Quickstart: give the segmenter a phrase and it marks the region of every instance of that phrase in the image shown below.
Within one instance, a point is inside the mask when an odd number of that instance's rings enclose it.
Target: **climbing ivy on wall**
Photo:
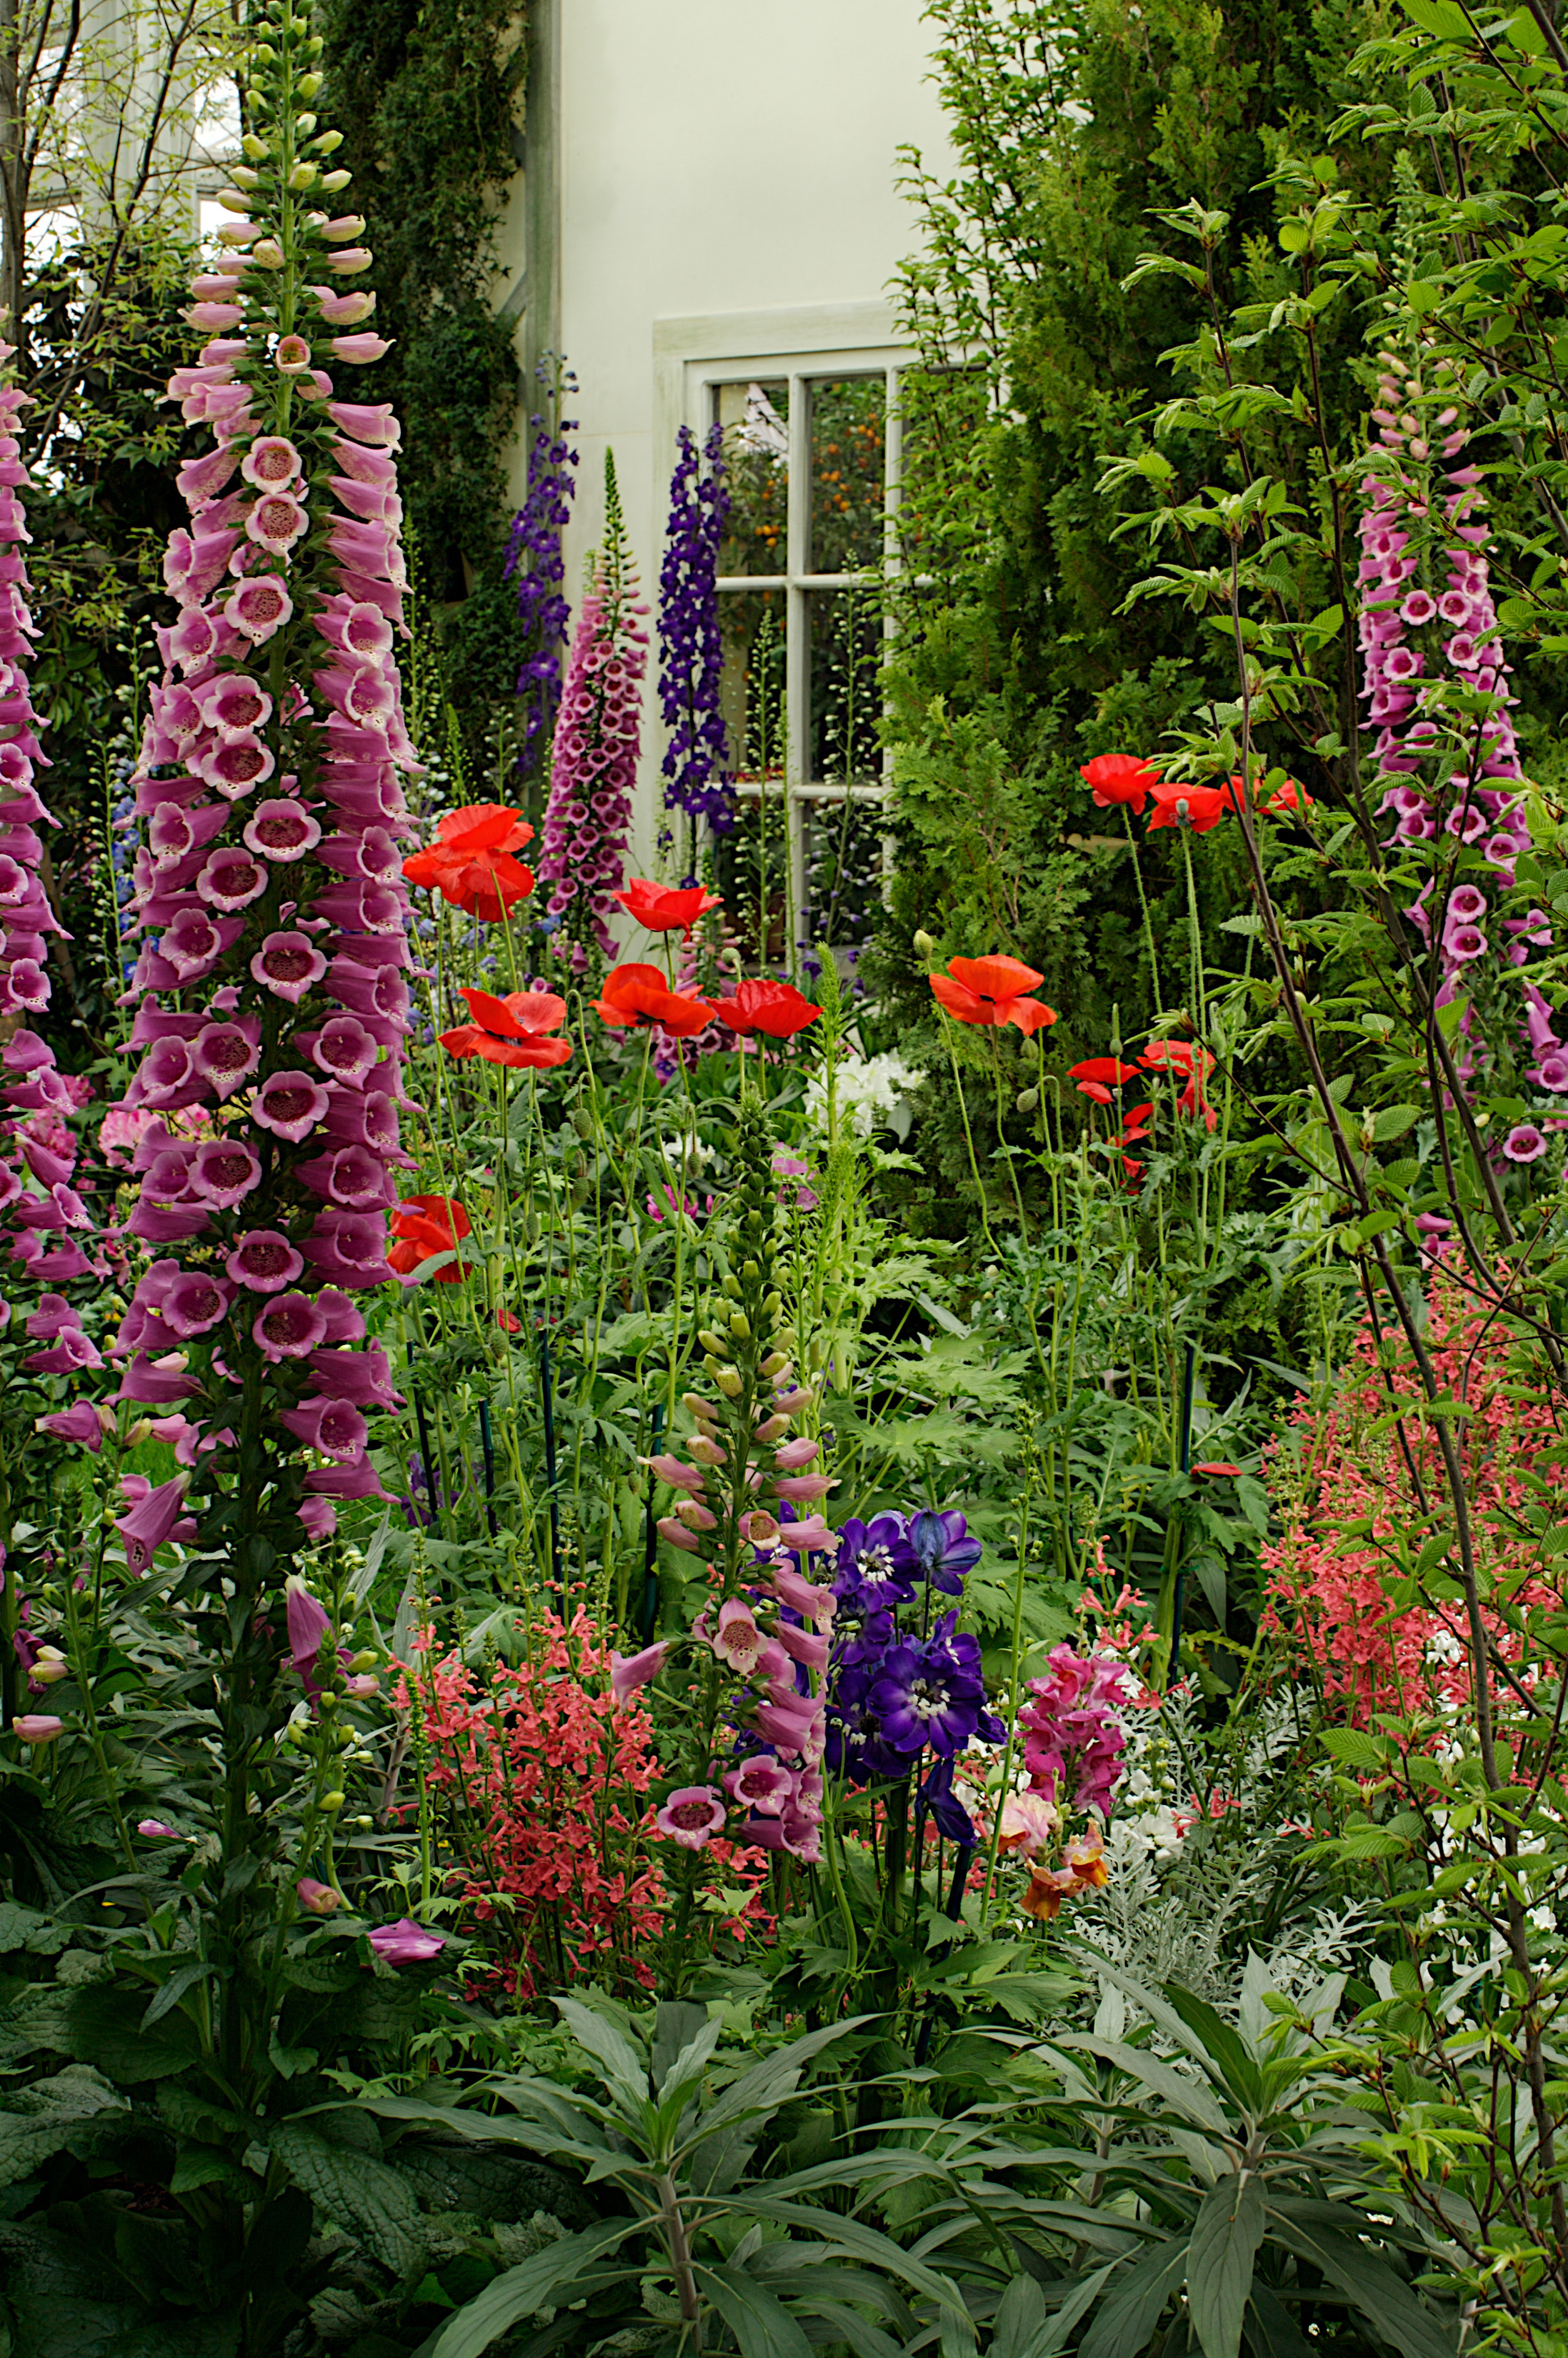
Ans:
[[[375,397],[395,400],[403,424],[409,520],[439,622],[449,685],[476,784],[493,761],[497,719],[509,720],[521,645],[514,594],[501,576],[507,530],[506,455],[517,421],[519,373],[513,320],[496,312],[496,200],[518,169],[522,98],[526,69],[525,16],[516,0],[326,0],[317,19],[325,42],[323,109],[347,135],[338,159],[355,174],[347,200],[365,216],[380,295],[376,326],[395,342],[376,373]]]

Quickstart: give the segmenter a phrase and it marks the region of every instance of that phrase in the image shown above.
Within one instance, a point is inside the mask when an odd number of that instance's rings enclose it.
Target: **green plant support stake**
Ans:
[[[1191,1447],[1195,1363],[1195,1346],[1190,1341],[1185,1345],[1180,1436],[1180,1466],[1184,1476],[1191,1471]],[[1166,1688],[1173,1684],[1177,1677],[1184,1598],[1184,1552],[1179,1552],[1177,1556],[1173,1603],[1172,1635]]]
[[[430,1528],[438,1539],[441,1537],[440,1523],[439,1493],[436,1466],[429,1439],[422,1397],[416,1389],[412,1393],[416,1425],[429,1499]]]
[[[489,1401],[481,1399],[479,1404],[479,1416],[485,1485],[487,1523],[490,1536],[497,1537],[498,1524],[493,1501],[495,1484],[494,1453]]]

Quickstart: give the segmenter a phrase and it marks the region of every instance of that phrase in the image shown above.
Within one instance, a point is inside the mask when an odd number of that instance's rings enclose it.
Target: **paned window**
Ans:
[[[721,878],[749,936],[774,959],[784,955],[792,921],[796,939],[851,952],[865,936],[884,866],[881,674],[889,620],[885,585],[898,565],[895,528],[901,449],[897,391],[903,352],[885,345],[752,358],[685,360],[684,415],[700,433],[717,421],[723,430],[731,500],[719,584],[725,655],[723,706],[740,800],[736,831],[718,848]]]

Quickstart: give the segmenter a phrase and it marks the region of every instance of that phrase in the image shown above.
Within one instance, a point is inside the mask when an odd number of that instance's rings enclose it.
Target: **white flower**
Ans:
[[[839,1120],[854,1136],[868,1137],[876,1127],[891,1124],[903,1136],[907,1135],[912,1116],[905,1102],[925,1076],[895,1051],[867,1058],[849,1057],[840,1062],[836,1075],[836,1094]],[[826,1128],[827,1105],[826,1076],[814,1073],[806,1087],[806,1109],[819,1127]]]

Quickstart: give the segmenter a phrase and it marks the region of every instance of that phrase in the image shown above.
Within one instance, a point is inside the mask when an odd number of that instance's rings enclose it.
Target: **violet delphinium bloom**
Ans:
[[[525,650],[515,689],[524,708],[523,741],[516,766],[519,777],[529,778],[547,756],[561,688],[561,654],[570,611],[562,588],[565,577],[561,535],[569,521],[579,453],[568,438],[576,431],[576,421],[559,416],[562,400],[577,392],[575,376],[547,355],[535,369],[545,393],[546,414],[532,416],[525,496],[513,521],[503,568],[505,578],[514,579]]]
[[[364,1411],[391,1400],[351,1294],[387,1282],[385,1209],[397,1195],[390,1166],[409,1164],[396,1135],[411,957],[398,838],[410,833],[401,780],[419,769],[405,724],[395,650],[406,584],[395,458],[399,429],[388,406],[343,398],[328,370],[373,362],[386,347],[363,322],[375,297],[341,287],[369,267],[351,217],[336,222],[289,190],[340,188],[347,178],[300,157],[287,170],[276,159],[243,174],[253,218],[225,224],[223,324],[168,388],[187,426],[210,427],[213,445],[179,470],[190,525],[171,535],[163,569],[176,617],[157,633],[163,660],[135,771],[135,809],[144,827],[126,929],[142,943],[134,980],[142,1000],[130,1043],[142,1059],[123,1103],[147,1126],[133,1160],[143,1187],[131,1228],[168,1253],[141,1277],[114,1349],[127,1362],[120,1399],[181,1401],[197,1432],[191,1500],[223,1499],[230,1531],[253,1535],[274,1577],[299,1542],[330,1537],[339,1498],[376,1495]],[[289,70],[259,52],[258,105],[279,110]],[[177,1345],[186,1360],[169,1396],[156,1364]],[[199,286],[191,324],[215,327]],[[294,19],[267,41],[293,41],[303,29]]]
[[[883,1741],[897,1752],[914,1754],[928,1748],[942,1757],[964,1748],[971,1737],[999,1725],[985,1710],[985,1683],[979,1667],[978,1641],[954,1632],[955,1615],[943,1616],[925,1642],[903,1641],[887,1653],[867,1700],[880,1721]]]
[[[729,743],[719,699],[724,659],[716,585],[730,497],[725,479],[722,428],[715,422],[699,454],[693,430],[683,423],[678,431],[678,455],[672,479],[658,609],[660,698],[669,739],[663,763],[665,806],[708,823],[717,835],[734,827],[734,784],[729,773]]]
[[[909,1540],[920,1576],[946,1595],[961,1595],[965,1576],[981,1555],[981,1542],[968,1535],[966,1518],[956,1510],[944,1513],[922,1512],[913,1517],[909,1528]]]
[[[851,1583],[865,1606],[874,1611],[914,1600],[918,1563],[904,1517],[884,1512],[868,1524],[858,1518],[849,1518],[841,1528],[835,1583],[836,1593],[846,1595]],[[980,1552],[977,1542],[971,1563]]]
[[[553,946],[579,968],[587,965],[590,944],[608,957],[614,952],[609,920],[618,913],[614,896],[623,884],[640,739],[642,684],[646,659],[645,607],[638,602],[636,575],[623,525],[611,457],[606,454],[606,530],[589,589],[579,611],[553,740],[551,775],[536,871],[550,890],[546,914],[557,923]]]

